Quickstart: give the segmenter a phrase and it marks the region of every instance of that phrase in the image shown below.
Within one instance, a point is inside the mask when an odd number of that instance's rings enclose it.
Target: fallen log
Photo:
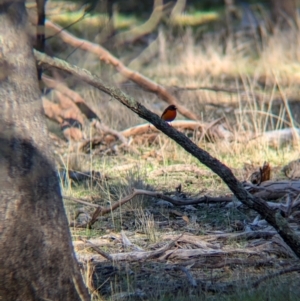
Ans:
[[[293,197],[296,197],[299,193],[300,195],[300,180],[287,180],[273,181],[272,180],[263,182],[258,186],[251,186],[250,190],[250,194],[251,193],[257,197],[261,198],[265,200],[276,200],[281,198],[288,194],[289,194]]]
[[[265,132],[258,136],[251,138],[253,139],[261,141],[262,143],[266,143],[275,147],[282,146],[280,145],[285,145],[294,141],[299,141],[300,133],[300,129],[296,128],[287,128],[283,129]]]
[[[201,123],[197,121],[187,120],[177,120],[172,122],[171,125],[172,127],[181,131],[187,131],[185,130],[195,131],[199,132],[199,138],[203,138],[206,137],[210,140],[222,140],[231,141],[233,138],[233,134],[224,127],[224,124],[219,123],[223,120],[223,117],[212,122],[207,124]],[[125,137],[133,137],[146,134],[150,132],[161,133],[158,129],[151,124],[142,124],[124,130],[120,133]]]

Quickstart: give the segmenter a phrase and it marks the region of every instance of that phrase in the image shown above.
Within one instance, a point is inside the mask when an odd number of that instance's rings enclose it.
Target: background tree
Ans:
[[[53,163],[53,159],[48,147],[47,132],[43,116],[41,98],[38,83],[36,66],[29,38],[26,32],[27,20],[24,1],[9,1],[1,0],[0,5],[0,115],[0,189],[1,193],[0,212],[0,300],[90,300],[82,280],[72,247],[70,234],[62,200],[58,177]]]
[[[296,26],[297,24],[297,5],[296,0],[287,0],[283,1],[279,0],[272,0],[270,1],[271,7],[271,17],[273,22],[280,27],[287,27]]]

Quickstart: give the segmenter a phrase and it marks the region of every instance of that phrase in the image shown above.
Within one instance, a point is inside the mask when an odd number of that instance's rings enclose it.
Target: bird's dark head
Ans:
[[[177,107],[175,105],[171,105],[167,108],[170,110],[174,110],[172,111],[177,110]]]

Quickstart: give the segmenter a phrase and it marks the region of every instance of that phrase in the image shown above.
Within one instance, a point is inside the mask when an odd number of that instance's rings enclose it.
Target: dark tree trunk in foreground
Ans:
[[[36,66],[28,36],[25,31],[27,22],[24,1],[0,0],[0,300],[10,301],[49,300],[90,300],[83,283],[73,250],[67,221],[62,201],[58,178],[55,169],[48,147],[47,132],[42,115],[42,105],[38,83]]]

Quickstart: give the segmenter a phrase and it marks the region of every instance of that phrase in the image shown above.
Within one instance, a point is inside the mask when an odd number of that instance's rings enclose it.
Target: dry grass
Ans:
[[[156,56],[151,59],[150,63],[138,71],[165,86],[216,86],[229,89],[235,89],[237,93],[216,92],[205,90],[187,91],[183,90],[177,93],[180,102],[197,113],[205,122],[209,122],[221,116],[225,116],[229,126],[237,137],[249,131],[259,134],[267,130],[278,129],[288,126],[299,126],[300,116],[295,106],[291,116],[285,100],[298,100],[298,88],[300,77],[299,56],[300,56],[299,35],[293,32],[264,37],[262,43],[241,38],[236,40],[230,39],[225,46],[221,44],[219,39],[208,35],[198,43],[189,29],[182,36],[175,39],[169,36],[169,32],[164,32],[159,38]],[[81,185],[64,185],[64,194],[85,197],[99,204],[108,205],[129,194],[132,188],[144,188],[167,191],[174,191],[177,184],[182,184],[183,191],[188,194],[224,195],[230,192],[217,176],[201,177],[185,173],[174,173],[152,178],[150,172],[175,164],[187,164],[207,169],[168,138],[161,134],[154,145],[139,146],[140,155],[120,154],[116,156],[81,156],[68,153],[62,159],[66,168],[86,170],[98,170],[108,175],[109,179],[96,183],[88,182]],[[144,247],[159,241],[162,232],[175,230],[169,225],[163,228],[158,227],[156,223],[161,220],[168,221],[172,219],[164,208],[153,208],[153,200],[139,197],[107,216],[100,219],[93,230],[82,230],[72,229],[74,237],[98,237],[106,233],[117,233],[123,229],[131,232],[138,243]],[[299,156],[298,144],[272,147],[254,140],[247,143],[241,143],[237,140],[232,142],[221,141],[217,142],[196,141],[201,147],[233,169],[239,179],[245,180],[244,163],[260,166],[266,160],[274,167],[280,167]],[[144,122],[140,118],[113,99],[90,87],[79,85],[78,90],[91,106],[99,115],[104,123],[115,129],[121,130]],[[283,300],[295,300],[295,290],[290,289],[284,277],[270,282],[256,290],[242,290],[236,294],[228,296],[223,294],[212,295],[203,293],[178,296],[175,300],[238,300]],[[233,209],[229,210],[223,207],[211,209],[208,205],[195,213],[187,212],[190,218],[195,215],[195,228],[191,231],[183,221],[176,232],[189,231],[197,234],[205,232],[208,228],[216,230],[228,230],[235,219],[251,219],[253,215]],[[90,55],[83,56],[79,51],[72,54],[72,61],[77,61],[79,66],[88,68],[101,76],[104,81],[114,84],[115,72],[112,68],[105,66]],[[158,115],[166,105],[154,95],[129,85],[124,87],[125,91]],[[79,209],[86,210],[67,201],[66,207],[71,222]],[[172,296],[165,295],[158,297],[154,294],[149,300],[174,300]],[[123,292],[120,285],[119,290],[110,292],[120,297]],[[273,177],[281,178],[280,168],[274,171]],[[131,279],[128,275],[127,292],[131,292]],[[124,61],[129,57],[124,49]],[[117,283],[112,285],[112,290],[118,287]],[[240,270],[242,277],[247,276]],[[276,285],[277,290],[272,289]]]

